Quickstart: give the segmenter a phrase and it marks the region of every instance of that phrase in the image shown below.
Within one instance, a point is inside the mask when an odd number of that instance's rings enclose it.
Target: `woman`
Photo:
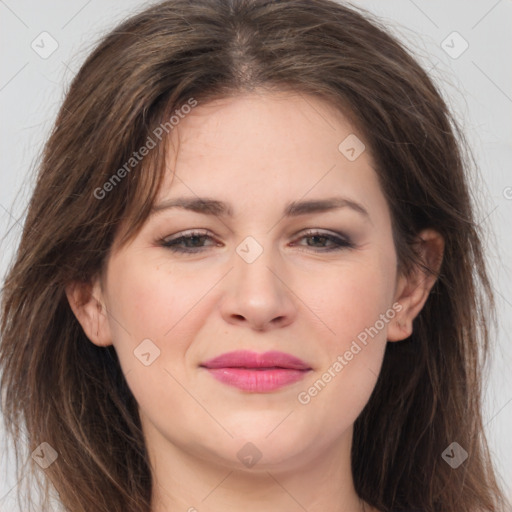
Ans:
[[[21,455],[21,425],[27,428],[33,472],[43,469],[47,508],[52,485],[69,511],[141,512],[233,510],[367,512],[402,511],[443,512],[507,510],[488,455],[481,414],[481,371],[488,345],[487,321],[493,299],[468,189],[462,137],[435,85],[411,56],[374,19],[333,1],[175,0],[159,3],[121,24],[98,45],[74,79],[48,141],[17,254],[4,286],[0,354],[5,421]]]

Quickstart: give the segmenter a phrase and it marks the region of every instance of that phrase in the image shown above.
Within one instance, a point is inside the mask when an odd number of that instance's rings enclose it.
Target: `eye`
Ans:
[[[353,248],[354,245],[349,238],[343,235],[336,235],[329,233],[313,230],[311,230],[302,235],[298,240],[305,240],[309,239],[313,241],[313,244],[319,243],[320,245],[315,247],[307,243],[307,247],[311,247],[318,252],[325,252],[338,251],[349,248]],[[329,242],[333,245],[329,246],[322,245],[322,244]]]
[[[177,237],[169,239],[170,238],[159,240],[160,246],[170,249],[171,251],[185,253],[196,253],[201,251],[204,246],[202,245],[205,240],[214,240],[211,236],[206,233],[198,231],[193,231]],[[212,245],[220,245],[215,243]]]
[[[209,246],[220,246],[209,234],[201,231],[190,231],[192,232],[182,234],[173,238],[168,238],[159,240],[160,245],[174,252],[181,253],[197,253],[208,247],[203,244],[207,241],[214,241]],[[307,247],[311,248],[316,252],[325,252],[338,251],[349,248],[353,248],[354,245],[349,238],[343,235],[337,235],[320,231],[310,230],[301,236],[298,240],[311,240],[312,244],[307,243]],[[330,245],[325,246],[326,243],[330,243]]]

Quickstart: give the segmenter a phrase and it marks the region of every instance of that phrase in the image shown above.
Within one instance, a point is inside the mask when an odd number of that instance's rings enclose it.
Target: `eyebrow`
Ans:
[[[284,217],[293,217],[315,213],[320,213],[342,208],[350,208],[370,220],[370,216],[367,210],[359,203],[347,198],[341,197],[332,197],[323,199],[297,201],[293,201],[287,204],[283,212]],[[228,203],[205,197],[179,197],[164,201],[152,207],[150,215],[165,210],[176,208],[187,210],[202,214],[226,217],[233,217],[233,210]]]

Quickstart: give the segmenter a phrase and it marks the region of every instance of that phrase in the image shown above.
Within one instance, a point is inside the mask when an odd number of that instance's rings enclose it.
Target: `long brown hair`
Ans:
[[[89,342],[70,308],[64,289],[72,281],[89,282],[101,269],[121,225],[127,226],[122,243],[134,237],[147,217],[163,177],[167,137],[139,162],[126,165],[134,155],[181,106],[254,90],[290,90],[323,98],[357,124],[372,152],[383,191],[391,208],[394,238],[401,272],[418,263],[413,247],[417,232],[431,226],[445,237],[444,259],[437,281],[407,340],[387,345],[382,370],[372,396],[353,427],[352,468],[357,494],[381,511],[485,512],[505,510],[506,502],[498,486],[485,439],[481,411],[481,375],[489,349],[489,324],[494,304],[468,184],[469,159],[462,133],[433,82],[406,49],[369,13],[328,0],[259,1],[255,0],[169,0],[155,5],[130,18],[106,36],[87,59],[72,82],[45,147],[19,246],[5,281],[2,300],[0,361],[4,419],[20,461],[44,442],[55,450],[59,457],[41,473],[31,457],[30,471],[43,482],[46,508],[52,484],[66,509],[75,512],[149,512],[152,489],[150,469],[135,400],[127,385],[113,347],[101,348]],[[441,454],[455,441],[470,455],[456,470],[446,463]]]

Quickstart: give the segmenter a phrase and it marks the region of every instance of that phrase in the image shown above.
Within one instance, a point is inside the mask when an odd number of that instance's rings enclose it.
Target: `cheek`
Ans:
[[[394,262],[392,258],[377,257],[372,261],[367,260],[364,265],[354,265],[330,276],[329,280],[325,279],[324,294],[310,294],[311,303],[316,304],[314,312],[327,328],[323,329],[322,346],[326,353],[325,364],[303,390],[304,394],[299,399],[300,403],[315,403],[315,408],[330,408],[336,404],[332,411],[333,428],[336,422],[354,421],[368,400],[374,388],[380,369],[387,341],[387,328],[396,313],[392,306],[394,275],[393,270]]]
[[[109,300],[112,317],[110,323],[113,333],[113,342],[118,352],[127,354],[126,359],[141,342],[148,338],[163,352],[179,352],[184,350],[187,337],[184,330],[194,316],[195,308],[212,285],[208,276],[201,276],[206,279],[199,279],[199,276],[184,272],[174,273],[164,265],[155,262],[126,258],[115,262],[109,271]],[[172,336],[173,344],[167,343]]]
[[[184,363],[187,351],[201,322],[201,298],[205,296],[215,281],[215,277],[186,272],[175,273],[164,263],[125,257],[115,262],[109,270],[109,300],[111,316],[110,323],[115,349],[128,384],[140,407],[144,412],[154,410],[148,416],[161,414],[162,399],[172,411],[184,405],[188,398],[179,392],[181,388],[172,377],[184,382]],[[144,353],[149,355],[144,363]],[[171,391],[177,392],[176,397]]]
[[[328,287],[322,297],[314,297],[316,306],[315,313],[322,321],[322,334],[317,344],[324,351],[323,364],[301,389],[301,393],[297,398],[299,404],[307,411],[313,410],[317,411],[313,416],[320,436],[326,437],[326,443],[330,435],[335,436],[349,427],[357,418],[368,401],[377,381],[386,345],[386,332],[387,323],[380,319],[387,311],[389,294],[388,283],[382,277],[382,270],[379,264],[358,268],[352,267],[349,272],[340,272],[338,277],[330,279]]]
[[[311,278],[305,284],[304,291],[312,310],[321,321],[325,324],[331,346],[341,350],[346,344],[375,324],[390,308],[393,291],[393,281],[388,276],[393,275],[389,268],[384,268],[382,262],[376,259],[372,262],[359,265],[352,265],[337,272],[332,272],[316,283],[313,288]],[[383,327],[379,321],[378,326],[385,337],[387,322]],[[313,289],[317,291],[312,293]]]
[[[124,259],[111,268],[109,289],[110,299],[114,313],[118,319],[123,320],[125,329],[120,329],[120,325],[115,326],[117,333],[123,337],[129,332],[134,341],[146,338],[163,341],[182,324],[186,322],[186,315],[201,299],[211,286],[208,279],[198,279],[198,276],[188,272],[172,273],[169,268],[156,262]]]

